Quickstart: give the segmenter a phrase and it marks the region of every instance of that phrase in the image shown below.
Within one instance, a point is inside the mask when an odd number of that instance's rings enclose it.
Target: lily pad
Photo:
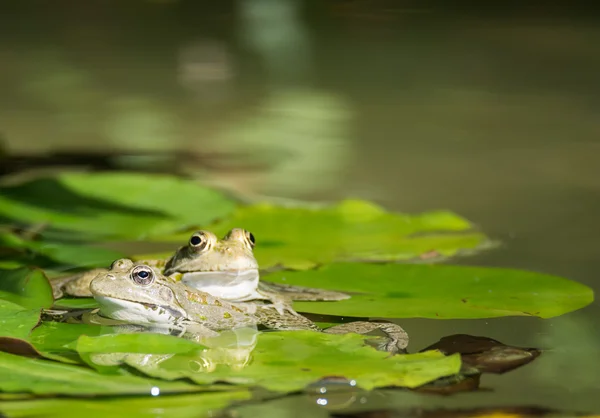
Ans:
[[[263,204],[241,207],[231,217],[206,227],[221,236],[234,227],[242,227],[252,232],[257,240],[255,254],[262,269],[278,265],[299,269],[314,267],[315,265],[337,261],[404,261],[428,257],[432,254],[450,256],[462,251],[473,251],[490,243],[486,236],[473,230],[473,225],[461,217],[450,212],[440,211],[412,215],[388,212],[371,203],[357,200],[346,200],[337,205],[319,208],[307,207],[283,207]],[[190,233],[186,232],[167,238],[183,244],[188,241]]]
[[[78,366],[63,364],[49,360],[28,358],[0,352],[0,373],[3,377],[0,381],[0,391],[9,392],[44,394],[99,395],[150,394],[157,391],[161,393],[178,392],[190,392],[202,390],[199,386],[183,382],[168,382],[134,376],[106,376],[99,374],[92,370]]]
[[[53,302],[52,290],[50,284],[42,271],[38,269],[27,267],[22,267],[15,269],[0,269],[0,298],[17,304],[25,308],[33,309],[50,308]]]
[[[593,290],[585,285],[556,276],[513,269],[432,265],[337,263],[314,270],[304,271],[283,271],[270,274],[263,278],[269,281],[348,292],[352,295],[350,299],[333,302],[296,302],[293,307],[300,312],[345,316],[402,318],[419,317],[439,319],[486,318],[509,316],[535,316],[543,318],[555,317],[584,307],[594,300]]]
[[[260,333],[255,349],[251,352],[252,360],[244,367],[233,367],[217,366],[214,370],[206,371],[206,352],[202,350],[175,354],[166,358],[162,357],[152,361],[148,355],[143,356],[143,361],[138,357],[123,357],[124,363],[150,376],[171,380],[182,378],[188,378],[199,384],[208,384],[216,382],[226,382],[241,385],[258,385],[277,392],[289,392],[299,390],[324,377],[334,375],[354,380],[358,387],[369,389],[376,387],[387,386],[415,387],[439,378],[457,373],[460,368],[460,359],[459,355],[445,356],[436,350],[423,353],[391,356],[364,344],[365,337],[356,334],[334,335],[309,331],[287,331]],[[89,355],[95,346],[91,337],[86,345],[85,354]]]
[[[94,298],[70,298],[66,297],[68,298],[63,298],[59,299],[55,302],[54,307],[58,308],[77,309],[89,309],[98,308],[99,304],[95,300]]]
[[[219,192],[199,186],[194,182],[168,176],[134,173],[68,173],[52,178],[37,179],[24,184],[0,188],[0,216],[16,221],[34,224],[47,224],[51,228],[74,231],[98,237],[141,239],[153,234],[166,233],[197,224],[205,224],[230,213],[234,207],[234,203]]]
[[[164,214],[175,220],[182,226],[199,225],[206,224],[230,214],[235,209],[235,202],[228,198],[222,193],[213,189],[200,186],[197,182],[176,177],[156,174],[118,172],[120,173],[97,173],[93,174],[69,173],[60,177],[61,182],[71,190],[83,196],[117,203],[141,210],[149,210]]]
[[[96,325],[53,322],[42,322],[39,326],[32,330],[28,339],[28,342],[33,345],[38,352],[45,357],[65,363],[80,364],[86,364],[79,358],[79,354],[74,349],[68,346],[74,343],[79,336],[83,334],[90,336],[95,336],[112,332],[110,329]]]
[[[81,335],[77,341],[76,346],[77,351],[81,354],[86,353],[103,353],[126,352],[154,354],[171,354],[186,353],[204,348],[204,347],[195,342],[181,338],[175,338],[169,335],[150,333],[132,333],[130,334],[109,334],[97,337],[90,337],[86,335]]]
[[[20,339],[24,339],[28,338],[30,332],[38,323],[40,319],[40,309],[27,309],[9,301],[0,299],[0,337],[7,337]]]
[[[125,255],[121,253],[110,249],[78,243],[74,244],[60,242],[33,240],[26,240],[14,234],[8,233],[0,233],[0,245],[8,250],[14,250],[15,257],[20,258],[30,264],[42,265],[49,264],[44,260],[39,260],[40,256],[53,262],[61,265],[76,266],[84,266],[90,268],[110,265],[116,259],[121,258]]]
[[[100,399],[44,399],[20,401],[0,402],[0,410],[9,418],[18,418],[48,416],[59,416],[63,418],[80,418],[85,410],[85,418],[102,418],[110,416],[127,416],[128,418],[165,416],[197,418],[213,416],[214,412],[226,407],[232,402],[250,399],[251,393],[246,390],[237,390],[233,391],[212,392],[171,396],[153,396]]]

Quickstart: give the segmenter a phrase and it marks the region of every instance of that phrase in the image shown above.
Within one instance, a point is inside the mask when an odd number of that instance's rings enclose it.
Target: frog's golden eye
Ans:
[[[197,232],[192,235],[189,242],[190,246],[197,250],[204,250],[207,246],[209,242],[208,236],[205,233],[201,232]]]
[[[246,238],[250,244],[250,245],[252,248],[254,247],[256,242],[255,239],[254,235],[250,232],[248,231],[244,231],[245,233]]]
[[[131,279],[137,284],[144,286],[149,285],[153,282],[155,277],[154,272],[149,266],[141,265],[134,268],[131,273]]]

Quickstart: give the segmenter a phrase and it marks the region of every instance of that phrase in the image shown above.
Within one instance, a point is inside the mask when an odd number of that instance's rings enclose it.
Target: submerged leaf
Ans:
[[[435,350],[439,350],[447,354],[460,353],[465,366],[472,367],[481,372],[488,373],[504,373],[515,369],[531,362],[541,354],[540,350],[533,348],[523,348],[506,345],[496,340],[490,338],[463,334],[458,334],[444,337],[434,344],[421,351]]]
[[[350,299],[333,302],[295,302],[294,306],[297,311],[323,314],[362,317],[377,317],[400,318],[419,317],[443,319],[458,318],[486,318],[521,315],[549,318],[579,309],[591,303],[594,299],[593,290],[582,284],[559,277],[527,271],[496,268],[450,266],[446,265],[368,264],[338,263],[307,271],[284,271],[272,273],[263,277],[268,281],[347,292],[352,295]]]

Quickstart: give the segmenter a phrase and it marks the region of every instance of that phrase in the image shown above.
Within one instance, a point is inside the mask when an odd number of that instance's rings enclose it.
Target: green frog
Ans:
[[[259,281],[258,264],[253,253],[256,241],[252,233],[240,228],[233,228],[220,241],[214,233],[207,231],[197,231],[190,238],[187,245],[181,247],[165,264],[164,274],[189,286],[226,300],[234,302],[243,302],[251,300],[269,300],[280,313],[290,305],[292,300],[333,301],[347,299],[350,295],[333,291]]]
[[[272,283],[259,280],[258,264],[252,252],[256,242],[252,233],[240,228],[233,228],[220,240],[210,231],[198,231],[191,235],[187,245],[181,247],[167,260],[141,260],[144,264],[161,269],[161,273],[176,281],[181,281],[191,287],[208,293],[216,297],[233,302],[245,302],[253,300],[261,300],[270,301],[272,306],[280,313],[284,310],[294,313],[290,306],[292,300],[333,301],[346,299],[351,297],[344,293],[313,288]],[[95,269],[76,275],[52,280],[54,298],[58,299],[64,294],[81,297],[92,296],[89,289],[90,283],[98,274],[106,272],[106,269]]]
[[[304,316],[287,312],[280,313],[257,302],[247,302],[233,303],[190,287],[181,282],[176,282],[164,276],[158,268],[126,259],[121,259],[114,262],[109,270],[98,274],[90,283],[90,290],[100,307],[100,314],[111,319],[142,325],[158,325],[182,327],[196,333],[202,333],[207,336],[218,335],[218,331],[259,325],[276,330],[310,330],[336,334],[343,334],[351,332],[363,334],[379,329],[388,337],[379,349],[393,353],[403,352],[408,343],[408,334],[398,325],[386,322],[373,322],[357,321],[334,326],[323,330]]]

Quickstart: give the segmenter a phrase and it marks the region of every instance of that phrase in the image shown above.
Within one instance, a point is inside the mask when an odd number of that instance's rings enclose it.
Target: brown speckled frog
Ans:
[[[220,240],[210,231],[198,231],[191,235],[187,245],[181,247],[167,260],[142,260],[143,263],[157,268],[172,280],[181,281],[189,286],[225,300],[236,302],[246,302],[254,300],[263,300],[270,301],[273,307],[281,313],[284,309],[293,312],[290,306],[292,300],[319,301],[333,301],[347,299],[349,295],[333,291],[259,281],[258,264],[253,253],[256,238],[249,232],[240,228],[234,228]],[[107,269],[95,269],[90,271],[52,281],[55,300],[64,294],[81,297],[91,296],[89,288],[91,280]]]
[[[364,334],[379,328],[386,336],[385,343],[378,348],[393,353],[403,351],[408,343],[408,336],[404,330],[396,324],[384,322],[352,322],[339,325],[323,330],[307,318],[285,312],[282,314],[259,305],[248,309],[248,303],[232,303],[189,287],[182,283],[174,281],[162,275],[158,268],[124,259],[120,259],[114,262],[109,270],[98,274],[90,283],[90,290],[100,307],[101,315],[114,319],[140,325],[155,325],[159,324],[198,328],[209,334],[219,331],[254,325],[261,325],[269,329],[284,330],[312,330],[335,334],[343,334],[351,332]]]

